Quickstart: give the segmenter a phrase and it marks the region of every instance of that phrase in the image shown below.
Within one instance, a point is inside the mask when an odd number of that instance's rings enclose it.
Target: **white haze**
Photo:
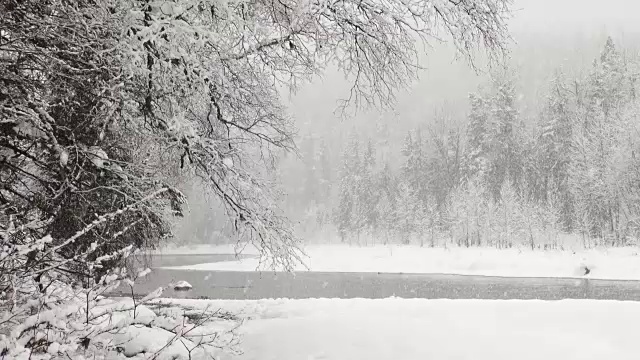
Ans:
[[[310,137],[326,143],[333,166],[332,171],[336,177],[339,171],[340,157],[349,137],[355,134],[362,141],[373,140],[378,151],[378,160],[399,168],[401,160],[400,152],[404,138],[409,130],[437,125],[441,128],[462,127],[469,109],[468,96],[487,80],[489,69],[480,58],[475,59],[479,68],[473,69],[465,59],[460,59],[450,44],[433,42],[420,60],[424,70],[419,71],[419,78],[405,90],[398,91],[394,109],[362,108],[348,116],[342,116],[336,111],[339,101],[349,96],[349,82],[342,73],[330,70],[311,83],[300,86],[295,93],[283,92],[297,128],[297,141]],[[637,54],[640,37],[640,24],[637,20],[640,2],[625,0],[516,0],[510,28],[511,37],[509,66],[517,77],[518,109],[525,123],[538,112],[539,100],[544,96],[555,70],[560,69],[572,78],[584,75],[600,52],[608,36],[612,37],[619,49]],[[227,242],[226,236],[219,233],[220,229],[230,230],[231,226],[220,209],[216,209],[215,199],[202,197],[200,188],[196,186],[188,191],[191,211],[180,223],[176,234],[179,242]],[[300,175],[301,159],[294,154],[288,154],[281,164],[279,174],[285,194],[282,205],[295,222],[301,206],[289,204],[287,196],[303,185]],[[445,125],[437,123],[446,121]]]

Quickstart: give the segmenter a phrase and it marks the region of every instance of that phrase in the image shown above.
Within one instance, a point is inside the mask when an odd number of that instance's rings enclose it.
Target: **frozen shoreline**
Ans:
[[[502,250],[490,248],[424,248],[412,246],[391,246],[353,247],[338,245],[311,245],[304,249],[307,256],[304,265],[298,264],[294,271],[341,272],[370,272],[473,275],[513,277],[546,277],[585,278],[619,280],[640,280],[640,259],[637,248],[596,249],[580,251],[548,251],[521,249],[512,249]],[[172,267],[168,269],[212,271],[280,271],[283,269],[273,269],[260,265],[257,258],[246,258],[239,260]],[[163,254],[191,253],[233,254],[233,246],[200,248],[196,250],[182,249],[171,249]],[[252,249],[248,249],[247,254],[256,254]]]

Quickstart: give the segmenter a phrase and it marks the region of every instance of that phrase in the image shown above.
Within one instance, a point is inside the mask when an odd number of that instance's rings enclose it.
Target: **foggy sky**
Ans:
[[[600,51],[607,37],[611,35],[620,47],[635,48],[640,38],[640,23],[638,19],[640,0],[517,0],[513,8],[514,15],[509,27],[514,41],[511,45],[511,65],[519,75],[519,87],[525,111],[537,94],[544,90],[555,69],[560,68],[571,76],[583,73]],[[376,138],[380,138],[382,129],[390,130],[393,142],[407,131],[433,118],[434,111],[443,108],[458,118],[463,117],[467,110],[466,99],[486,78],[486,74],[473,72],[464,60],[455,61],[455,53],[450,46],[436,44],[421,62],[427,69],[421,72],[419,80],[412,84],[409,89],[398,94],[396,107],[390,111],[375,109],[360,111],[353,118],[341,119],[333,113],[338,100],[347,96],[349,87],[342,74],[332,72],[304,87],[290,98],[290,110],[295,119],[301,135],[312,134],[324,137],[328,135],[339,144],[353,131]]]

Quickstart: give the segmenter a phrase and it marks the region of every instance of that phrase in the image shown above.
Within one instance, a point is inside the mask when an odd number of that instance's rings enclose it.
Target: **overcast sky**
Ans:
[[[640,9],[640,2],[636,0],[516,0],[515,5],[515,20],[512,24],[512,30],[516,32],[544,32],[560,30],[569,31],[594,32],[610,32],[619,35],[626,33],[637,33],[640,28],[638,21],[638,16]]]
[[[512,46],[512,65],[520,75],[524,88],[519,90],[525,100],[535,98],[534,94],[543,90],[554,69],[561,67],[569,73],[578,72],[589,65],[600,50],[607,36],[611,34],[620,46],[635,47],[640,34],[640,0],[517,0],[514,7],[514,17],[511,23],[511,32],[514,39]],[[303,88],[291,98],[291,110],[302,133],[326,134],[344,138],[353,128],[373,136],[383,128],[400,129],[400,134],[431,117],[436,109],[449,108],[459,116],[467,110],[464,104],[469,92],[474,91],[483,79],[483,75],[474,73],[464,61],[454,61],[454,52],[444,46],[437,45],[422,62],[427,68],[409,90],[399,93],[398,102],[393,111],[381,112],[377,110],[360,111],[354,119],[337,120],[333,113],[338,99],[347,95],[348,85],[341,74],[331,73]]]

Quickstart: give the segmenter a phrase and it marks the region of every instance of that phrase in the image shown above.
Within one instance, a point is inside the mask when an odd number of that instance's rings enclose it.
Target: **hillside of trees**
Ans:
[[[609,37],[586,75],[580,78],[570,77],[558,69],[540,97],[535,100],[540,110],[532,118],[523,116],[519,108],[518,73],[508,69],[494,69],[490,80],[469,96],[469,112],[465,119],[449,119],[445,111],[437,114],[438,119],[408,132],[401,146],[376,148],[377,142],[352,133],[341,154],[332,153],[323,140],[311,136],[302,140],[301,148],[304,170],[301,175],[303,186],[289,190],[293,199],[312,199],[299,228],[312,241],[338,237],[343,242],[364,245],[368,243],[410,243],[425,246],[492,246],[500,248],[523,246],[537,249],[562,248],[568,238],[587,247],[600,245],[621,246],[636,244],[640,231],[640,200],[638,189],[640,182],[640,162],[636,157],[639,147],[638,59],[628,56]],[[401,163],[390,162],[387,152],[399,153]]]

